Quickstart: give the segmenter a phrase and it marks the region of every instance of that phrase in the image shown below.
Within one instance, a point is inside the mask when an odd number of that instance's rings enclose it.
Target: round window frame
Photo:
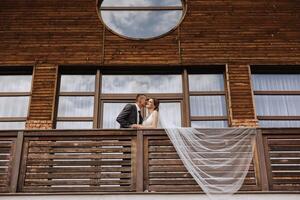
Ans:
[[[164,33],[154,37],[144,38],[136,38],[123,35],[113,30],[106,24],[102,18],[100,8],[101,5],[104,0],[96,0],[96,10],[98,17],[105,28],[106,29],[112,33],[124,39],[139,41],[145,41],[158,39],[166,36],[175,31],[181,24],[185,18],[187,11],[187,1],[185,0],[180,0],[182,3],[182,14],[181,18],[177,24],[177,25],[168,31]]]

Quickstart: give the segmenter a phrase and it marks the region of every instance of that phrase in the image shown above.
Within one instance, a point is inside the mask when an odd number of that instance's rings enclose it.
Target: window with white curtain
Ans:
[[[28,113],[29,108],[29,104],[31,92],[32,76],[32,69],[22,72],[18,73],[18,71],[14,71],[10,73],[7,72],[3,75],[0,71],[0,130],[17,129],[24,129]]]
[[[188,74],[189,83],[190,105],[190,110],[191,126],[198,128],[223,128],[228,126],[226,99],[224,83],[224,75],[220,73],[220,74]]]
[[[115,121],[118,115],[127,103],[134,103],[135,96],[137,93],[141,93],[145,94],[150,98],[157,98],[161,100],[160,107],[160,111],[167,115],[172,122],[173,123],[179,126],[182,126],[181,110],[182,90],[182,74],[110,74],[103,74],[101,80],[102,80],[101,85],[101,98],[103,99],[102,124],[102,128],[118,128],[121,126]],[[147,116],[145,112],[144,117]]]
[[[58,104],[57,116],[56,129],[88,129],[93,128],[94,110],[95,89],[96,85],[96,74],[61,74],[60,79],[59,97]]]
[[[252,76],[252,81],[255,98],[256,111],[260,126],[265,127],[300,127],[300,74],[293,73],[289,74],[281,74],[253,73]]]
[[[160,114],[166,117],[171,124],[178,126],[189,126],[203,128],[219,128],[228,127],[227,106],[223,70],[220,68],[208,68],[197,70],[197,74],[189,68],[166,69],[156,68],[138,69],[135,67],[115,70],[106,68],[88,68],[84,71],[79,69],[63,69],[59,76],[58,93],[58,99],[56,111],[56,129],[81,129],[102,128],[113,129],[121,127],[116,121],[117,116],[122,110],[126,104],[135,102],[136,95],[141,93],[147,95],[148,98],[157,98],[160,102]],[[142,108],[142,112],[143,118],[147,116],[147,110]],[[190,112],[190,116],[186,115]]]

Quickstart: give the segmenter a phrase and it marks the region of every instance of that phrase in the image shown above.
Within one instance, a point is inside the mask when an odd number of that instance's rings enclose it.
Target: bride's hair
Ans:
[[[154,98],[149,98],[153,100],[154,108],[155,106],[154,110],[159,111],[159,105],[160,103],[158,99]]]

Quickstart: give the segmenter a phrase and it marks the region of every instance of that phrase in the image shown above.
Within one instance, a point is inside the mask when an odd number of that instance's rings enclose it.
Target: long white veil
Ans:
[[[231,195],[237,192],[243,184],[253,157],[254,145],[256,133],[256,128],[239,128],[217,129],[208,129],[201,132],[194,128],[188,128],[176,127],[174,124],[168,123],[167,117],[159,113],[159,122],[161,127],[164,128],[175,148],[181,160],[189,172],[207,195],[212,199],[227,199],[228,195]]]

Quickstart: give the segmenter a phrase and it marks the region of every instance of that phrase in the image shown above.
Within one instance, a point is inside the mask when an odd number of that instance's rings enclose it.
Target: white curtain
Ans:
[[[59,97],[58,116],[61,117],[91,117],[93,116],[94,102],[94,97],[92,96],[84,97],[86,96],[80,97],[82,96],[61,96]]]
[[[87,121],[70,121],[72,122],[66,121],[58,121],[56,124],[56,129],[92,129],[93,127],[93,122]]]
[[[262,116],[299,116],[300,114],[300,95],[256,95],[255,98],[256,103],[257,115]]]
[[[225,96],[191,96],[190,99],[191,112],[191,116],[225,116],[227,115],[227,111],[226,106]]]
[[[116,120],[117,117],[122,110],[124,108],[127,103],[104,103],[103,106],[103,128],[119,128],[120,126],[120,125]]]
[[[29,98],[28,96],[23,96],[25,97],[0,97],[0,117],[26,117],[28,112]]]
[[[300,74],[253,74],[252,77],[253,86],[255,91],[261,91],[259,90],[266,91],[273,91],[271,90],[280,91],[299,91],[300,89]]]
[[[200,132],[194,128],[184,128],[173,125],[167,120],[168,118],[162,113],[160,116],[160,122],[165,129],[177,152],[182,161],[189,172],[207,195],[212,199],[227,199],[228,195],[232,195],[240,189],[248,172],[253,157],[254,143],[256,134],[256,130],[251,128],[209,129]]]
[[[300,95],[256,95],[255,98],[257,115],[262,116],[300,116]],[[300,91],[300,74],[254,74],[252,76],[253,86],[255,91]],[[300,120],[260,120],[260,126],[265,127],[300,127]]]

